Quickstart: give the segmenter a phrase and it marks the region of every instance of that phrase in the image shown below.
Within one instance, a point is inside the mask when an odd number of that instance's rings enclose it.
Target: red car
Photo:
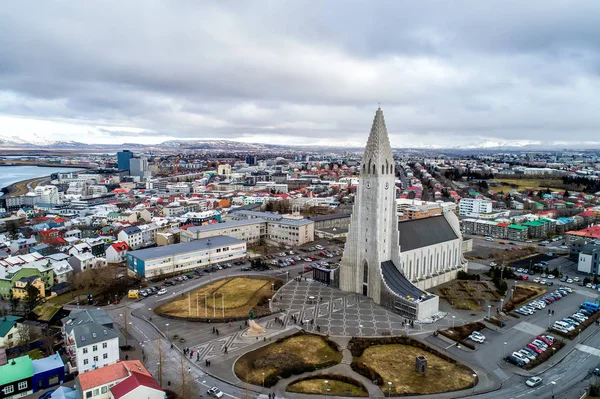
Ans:
[[[522,278],[523,281],[527,281],[529,278],[529,276],[527,275],[523,275]]]
[[[538,335],[536,338],[547,344],[548,346],[552,346],[554,342],[550,340],[544,336],[542,335]]]
[[[530,349],[538,353],[542,353],[544,351],[532,343],[530,343],[526,346]]]
[[[306,271],[310,271],[312,270],[312,266],[308,265],[306,266],[304,266],[304,270]]]

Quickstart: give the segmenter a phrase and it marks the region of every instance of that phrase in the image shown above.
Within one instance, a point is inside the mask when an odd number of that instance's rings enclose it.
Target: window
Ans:
[[[102,345],[103,349],[106,349],[107,348],[107,344],[105,341]]]
[[[108,354],[106,353],[104,354],[103,355],[103,359],[108,359]]]
[[[27,381],[23,381],[18,383],[18,388],[19,390],[23,390],[27,388]]]
[[[86,393],[86,399],[90,398],[92,397],[92,393],[93,392],[89,391],[87,392]]]
[[[99,394],[99,389],[97,388],[93,390],[93,394],[94,396],[98,396]]]
[[[93,351],[97,351],[98,349],[97,345],[94,345],[92,349]]]
[[[94,362],[98,362],[98,356],[94,356],[93,359]]]
[[[365,261],[365,263],[363,267],[363,283],[368,283],[368,265]]]
[[[88,365],[89,361],[88,359],[84,359],[83,362],[84,365]]]
[[[13,338],[13,334],[9,334],[7,337],[8,340],[9,338],[9,340]]]
[[[4,394],[8,394],[14,392],[14,386],[12,385],[8,386],[7,386],[2,389],[2,390]]]
[[[88,353],[88,349],[87,348],[83,348],[83,354],[87,354]]]
[[[101,386],[101,393],[103,394],[107,393],[108,389],[108,387],[107,386],[103,386],[102,388]]]

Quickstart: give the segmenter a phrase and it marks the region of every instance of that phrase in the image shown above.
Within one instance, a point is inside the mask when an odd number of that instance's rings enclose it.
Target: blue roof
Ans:
[[[58,354],[54,354],[45,358],[34,360],[32,362],[33,366],[34,374],[36,374],[61,368],[65,369],[64,368],[64,364],[61,358]]]
[[[127,234],[133,234],[141,232],[141,231],[142,230],[135,226],[131,226],[133,227],[129,227],[122,230],[124,232]]]
[[[246,241],[227,236],[215,236],[210,238],[202,239],[185,243],[174,244],[170,245],[144,249],[135,251],[130,251],[127,255],[142,260],[147,260],[160,258],[194,252],[207,249],[210,244],[210,248],[220,247],[228,245],[234,245],[244,243]]]

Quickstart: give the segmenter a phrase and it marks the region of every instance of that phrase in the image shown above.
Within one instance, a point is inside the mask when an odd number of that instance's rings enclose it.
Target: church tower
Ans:
[[[396,210],[395,164],[382,111],[380,107],[376,112],[361,165],[360,181],[356,195],[343,257],[340,267],[339,286],[343,291],[355,292],[373,299],[375,303],[381,303],[382,281],[381,263],[387,261],[392,261],[398,266],[399,248],[398,223]]]

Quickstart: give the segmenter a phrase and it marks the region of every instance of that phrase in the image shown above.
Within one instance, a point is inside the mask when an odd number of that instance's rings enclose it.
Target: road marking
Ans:
[[[516,325],[513,328],[531,335],[535,336],[543,334],[545,331],[545,329],[536,325],[526,322],[521,322]]]
[[[598,349],[585,345],[581,344],[577,344],[575,348],[583,352],[596,356],[600,357],[600,349]]]

